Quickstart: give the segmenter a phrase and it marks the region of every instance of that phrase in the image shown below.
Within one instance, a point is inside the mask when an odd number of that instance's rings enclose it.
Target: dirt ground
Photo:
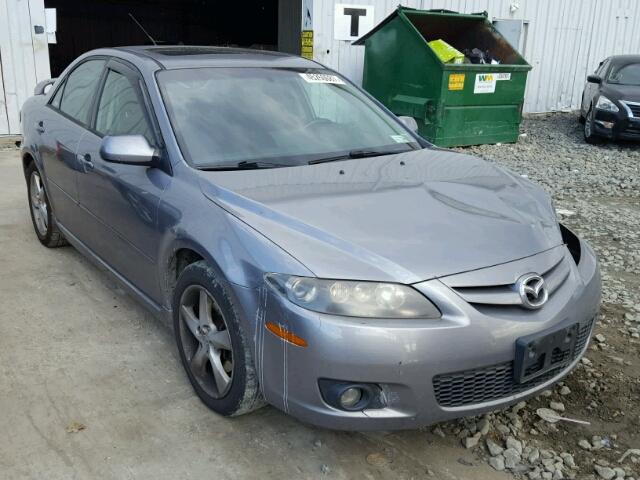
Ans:
[[[473,454],[460,448],[456,438],[441,440],[430,433],[420,432],[358,434],[328,431],[308,426],[269,406],[243,418],[225,419],[211,412],[197,399],[182,369],[170,328],[155,319],[73,248],[46,249],[39,244],[32,230],[18,150],[0,150],[0,430],[0,479],[186,479],[190,478],[247,479],[284,478],[380,479],[411,478],[466,479],[504,479],[510,476],[496,473]]]
[[[594,469],[594,463],[625,469],[625,478],[639,478],[640,455],[630,455],[621,465],[617,460],[629,448],[640,448],[640,341],[631,335],[640,324],[638,260],[638,229],[638,182],[635,193],[612,188],[584,198],[570,189],[556,199],[556,207],[574,211],[563,220],[591,241],[600,254],[610,259],[604,269],[607,288],[597,332],[605,335],[605,342],[593,342],[587,355],[591,363],[577,368],[563,383],[571,393],[561,396],[560,386],[515,411],[509,410],[484,417],[492,425],[476,448],[464,449],[462,441],[479,428],[481,419],[468,419],[414,431],[365,433],[334,432],[311,427],[269,407],[240,418],[224,419],[206,409],[194,395],[180,364],[170,328],[150,316],[103,273],[71,247],[47,250],[38,243],[30,222],[18,150],[0,145],[0,432],[0,478],[15,479],[243,478],[248,479],[280,478],[497,480],[512,478],[513,472],[494,470],[487,462],[486,438],[505,440],[498,427],[503,424],[526,448],[573,455],[577,467],[564,469],[564,478],[600,478]],[[535,409],[552,401],[563,402],[566,416],[590,421],[592,425],[546,424],[536,417]],[[518,171],[533,162],[500,146],[486,146],[473,151]],[[540,120],[529,120],[523,128],[531,133],[519,145],[533,158],[548,148]],[[578,129],[568,122],[560,129],[569,150],[580,142]],[[596,447],[588,452],[577,445],[584,438]],[[609,148],[589,146],[584,156]],[[521,474],[529,474],[534,465],[524,462]],[[619,222],[611,229],[599,221]],[[595,435],[602,437],[602,445],[596,445]]]

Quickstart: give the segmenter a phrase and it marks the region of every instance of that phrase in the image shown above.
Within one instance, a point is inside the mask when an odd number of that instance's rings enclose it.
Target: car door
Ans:
[[[78,175],[79,203],[88,226],[87,233],[82,240],[99,256],[128,281],[153,300],[160,300],[159,281],[156,268],[157,254],[160,237],[157,227],[157,214],[160,198],[171,179],[170,175],[161,169],[143,166],[111,163],[104,160],[100,155],[101,140],[108,135],[143,135],[152,146],[161,147],[158,130],[150,112],[146,91],[137,71],[119,61],[111,60],[106,68],[94,109],[91,128],[83,137],[78,148],[78,156],[84,165]]]
[[[74,233],[83,225],[77,221],[78,200],[77,173],[81,166],[76,156],[76,152],[81,139],[88,127],[90,113],[106,61],[106,59],[91,57],[74,68],[63,80],[53,94],[46,108],[42,109],[42,116],[36,120],[35,128],[40,136],[40,145],[39,149],[45,175],[48,194],[58,222]]]

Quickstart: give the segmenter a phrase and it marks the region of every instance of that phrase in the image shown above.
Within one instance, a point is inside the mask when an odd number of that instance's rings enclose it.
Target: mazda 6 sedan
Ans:
[[[550,197],[532,182],[473,156],[437,149],[415,134],[416,120],[396,117],[343,76],[312,61],[284,54],[206,47],[162,47],[109,48],[88,52],[72,63],[57,80],[40,84],[22,110],[24,137],[22,157],[34,230],[42,245],[55,248],[68,242],[110,273],[155,314],[173,322],[179,355],[196,394],[212,410],[226,416],[240,415],[267,403],[305,421],[331,428],[361,430],[410,428],[506,406],[547,388],[569,372],[586,350],[599,306],[601,286],[597,260],[591,247],[558,222]]]

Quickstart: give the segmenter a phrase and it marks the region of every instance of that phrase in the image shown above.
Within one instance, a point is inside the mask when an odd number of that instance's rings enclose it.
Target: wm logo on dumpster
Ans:
[[[476,75],[474,86],[474,94],[491,94],[495,92],[496,82],[496,73],[482,73]]]

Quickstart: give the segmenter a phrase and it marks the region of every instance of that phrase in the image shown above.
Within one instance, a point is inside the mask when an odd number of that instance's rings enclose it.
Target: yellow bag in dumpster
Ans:
[[[459,51],[450,45],[442,39],[433,40],[427,43],[440,59],[444,63],[449,63],[460,64],[464,62],[464,54]]]

